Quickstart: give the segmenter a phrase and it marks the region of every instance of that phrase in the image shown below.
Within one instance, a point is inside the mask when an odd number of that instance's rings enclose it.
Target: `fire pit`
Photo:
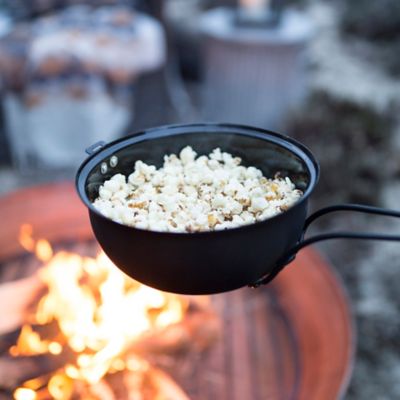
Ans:
[[[314,400],[336,398],[344,391],[349,377],[353,352],[352,324],[344,294],[340,284],[330,270],[315,252],[307,250],[270,286],[256,291],[245,289],[226,294],[208,297],[185,297],[157,292],[126,278],[100,257],[100,264],[93,264],[98,250],[92,239],[85,208],[76,196],[72,184],[61,184],[28,189],[0,199],[0,213],[4,226],[0,234],[0,301],[4,307],[0,320],[0,399],[16,398],[20,400],[41,399],[127,399],[134,394],[140,399],[239,399],[284,399],[288,398]],[[147,310],[154,320],[161,318],[163,326],[139,331],[111,363],[111,367],[99,374],[82,376],[85,359],[79,349],[79,342],[73,346],[65,337],[65,330],[39,317],[36,311],[44,308],[53,288],[46,277],[44,286],[37,273],[45,267],[49,273],[59,254],[76,261],[85,257],[86,273],[94,268],[94,281],[88,281],[87,273],[75,290],[90,289],[95,294],[101,293],[98,274],[102,267],[116,279],[108,286],[113,298],[118,297],[116,281],[135,289],[131,294],[141,290],[162,299],[170,308],[148,306]],[[64,260],[58,268],[62,276],[60,282],[66,286],[73,267]],[[137,303],[131,303],[131,312],[123,313],[130,329]],[[178,316],[161,316],[163,311],[171,312],[171,307],[178,310]],[[123,311],[114,308],[112,314],[118,319]],[[40,352],[46,335],[53,337]],[[141,314],[135,314],[135,330],[139,324]],[[302,285],[296,283],[301,269]],[[107,329],[113,329],[114,323],[107,323]],[[105,353],[92,351],[91,356]]]

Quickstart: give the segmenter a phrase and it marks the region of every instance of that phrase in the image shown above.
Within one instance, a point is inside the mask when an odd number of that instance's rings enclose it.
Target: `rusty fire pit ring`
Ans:
[[[258,329],[270,342],[270,353],[264,354],[258,347],[242,351],[241,357],[252,363],[261,362],[257,375],[247,382],[239,380],[228,390],[212,394],[221,400],[240,398],[264,399],[267,388],[262,388],[266,381],[275,386],[274,395],[267,398],[304,400],[337,399],[344,395],[350,379],[353,366],[355,344],[354,327],[347,296],[341,282],[326,262],[313,249],[306,249],[297,258],[269,287],[257,290],[245,289],[230,293],[215,296],[216,302],[224,302],[244,308],[241,317],[248,322],[241,325],[230,319],[229,313],[223,317],[226,334],[232,335],[230,342],[247,343],[252,340],[248,333]],[[72,182],[33,187],[12,193],[0,199],[0,217],[3,222],[3,228],[0,232],[0,277],[2,262],[24,252],[17,239],[20,227],[24,223],[32,224],[36,237],[45,237],[52,242],[92,239],[92,235],[86,209],[77,196]],[[265,297],[269,312],[252,320],[247,316],[243,300],[253,301],[257,297]],[[235,363],[235,354],[233,354],[232,365],[231,378],[240,373],[240,363]],[[300,277],[303,285],[297,285]],[[225,381],[223,387],[230,386]]]

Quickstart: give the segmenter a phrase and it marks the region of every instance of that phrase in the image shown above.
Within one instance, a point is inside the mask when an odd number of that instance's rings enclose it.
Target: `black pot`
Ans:
[[[86,150],[90,155],[77,172],[76,184],[80,197],[88,208],[93,231],[101,247],[113,262],[129,276],[149,286],[166,291],[185,294],[210,294],[232,290],[247,285],[255,286],[271,281],[284,266],[292,260],[299,249],[316,241],[341,237],[399,240],[400,238],[381,235],[342,233],[326,234],[303,240],[304,231],[314,219],[328,212],[343,210],[352,210],[396,216],[400,213],[363,206],[348,205],[331,207],[320,211],[306,221],[308,199],[318,180],[319,166],[313,155],[306,147],[292,139],[266,130],[244,126],[225,124],[194,124],[190,125],[170,126],[152,129],[126,137],[108,144],[99,143]],[[285,212],[267,220],[229,230],[194,233],[176,233],[148,231],[122,225],[103,216],[92,205],[103,182],[117,173],[128,175],[133,171],[135,161],[140,160],[160,167],[165,154],[177,153],[186,145],[192,146],[199,154],[208,154],[216,147],[242,158],[244,165],[257,167],[268,177],[278,172],[283,176],[288,176],[304,194],[297,203]]]

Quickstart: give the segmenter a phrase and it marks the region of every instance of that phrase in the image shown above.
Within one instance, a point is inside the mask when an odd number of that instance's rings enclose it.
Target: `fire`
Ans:
[[[36,400],[37,398],[35,391],[31,389],[25,388],[19,388],[15,391],[14,395],[15,399],[20,400]]]
[[[60,355],[74,354],[70,361],[48,382],[48,392],[56,399],[69,399],[73,379],[92,384],[98,383],[106,374],[125,369],[138,370],[148,367],[145,360],[129,355],[129,349],[136,340],[151,330],[163,329],[182,320],[188,306],[188,300],[184,297],[160,292],[131,280],[116,268],[104,253],[99,253],[96,258],[86,257],[64,251],[54,253],[50,244],[43,239],[36,241],[32,238],[32,228],[28,225],[23,225],[20,232],[20,243],[26,249],[33,252],[44,264],[40,271],[40,276],[47,288],[47,292],[40,300],[29,324],[23,327],[16,345],[9,350],[12,356],[45,354]],[[55,324],[59,327],[58,334],[50,339],[43,339],[34,327]],[[14,393],[14,398],[18,400],[36,399],[36,392],[28,385],[17,389]]]
[[[34,252],[39,260],[46,262],[52,258],[53,252],[50,243],[44,239],[40,239],[36,242],[32,236],[33,230],[31,225],[25,224],[20,227],[19,243],[29,252]]]

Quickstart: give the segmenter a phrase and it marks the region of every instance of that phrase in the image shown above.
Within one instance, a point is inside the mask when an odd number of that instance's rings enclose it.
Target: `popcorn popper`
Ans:
[[[305,232],[313,222],[324,215],[340,211],[352,211],[400,218],[400,212],[362,205],[348,204],[326,207],[307,217],[308,200],[316,185],[319,177],[319,165],[312,153],[302,144],[288,137],[259,128],[228,124],[201,124],[158,127],[128,136],[110,143],[98,142],[86,150],[89,156],[82,164],[76,176],[76,186],[81,199],[88,208],[93,231],[100,245],[112,261],[129,276],[149,286],[166,291],[184,294],[207,294],[224,292],[248,285],[254,287],[269,283],[293,260],[301,249],[319,241],[339,238],[400,241],[400,235],[393,235],[359,232],[333,232],[307,237]],[[164,155],[178,152],[188,144],[200,154],[207,154],[217,147],[242,158],[244,165],[258,167],[267,178],[278,174],[289,178],[303,194],[295,204],[284,212],[266,220],[226,230],[189,233],[171,232],[157,232],[124,225],[103,216],[92,204],[97,197],[101,185],[117,173],[128,176],[135,162],[139,160],[160,167]]]

